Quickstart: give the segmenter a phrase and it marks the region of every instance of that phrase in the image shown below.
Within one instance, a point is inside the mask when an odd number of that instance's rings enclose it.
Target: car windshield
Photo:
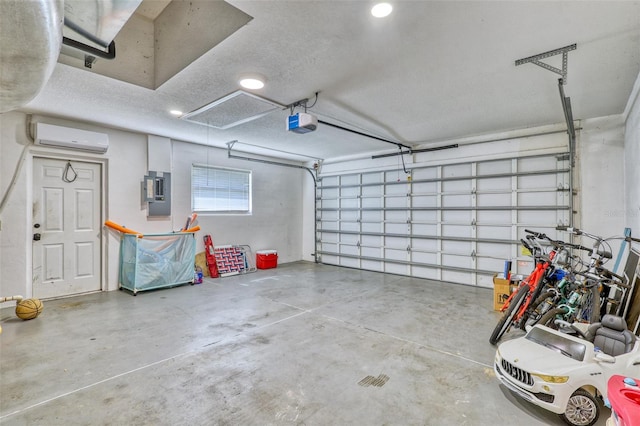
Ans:
[[[526,335],[526,339],[573,359],[579,361],[583,361],[586,350],[586,346],[578,342],[568,339],[539,327],[535,327]]]

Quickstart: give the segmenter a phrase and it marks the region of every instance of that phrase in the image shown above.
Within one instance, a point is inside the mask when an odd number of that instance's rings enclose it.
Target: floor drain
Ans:
[[[372,386],[381,387],[389,380],[389,376],[388,376],[384,374],[380,374],[377,378],[372,376],[367,376],[361,380],[358,384],[359,385],[365,387]]]

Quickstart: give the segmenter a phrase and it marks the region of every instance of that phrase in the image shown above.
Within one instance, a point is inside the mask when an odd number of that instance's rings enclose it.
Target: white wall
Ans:
[[[625,183],[624,190],[626,197],[626,202],[624,207],[625,215],[625,226],[632,228],[632,235],[636,237],[640,237],[640,94],[640,73],[635,84],[634,91],[629,99],[628,114],[626,118],[625,129],[624,162]]]
[[[110,140],[110,148],[106,155],[86,154],[81,152],[31,146],[5,209],[0,214],[0,296],[19,294],[28,297],[32,294],[31,251],[32,226],[31,219],[32,187],[32,156],[52,156],[65,159],[100,161],[104,164],[105,186],[103,220],[108,219],[143,233],[164,233],[180,229],[190,214],[190,165],[195,162],[249,170],[253,171],[253,214],[248,216],[199,216],[199,224],[203,230],[196,234],[197,252],[203,251],[202,235],[211,234],[216,244],[248,244],[255,250],[270,248],[278,250],[280,264],[302,259],[302,191],[304,170],[281,167],[227,158],[226,151],[172,140],[172,216],[167,218],[147,218],[146,206],[141,202],[140,185],[147,170],[147,135],[140,134],[48,117],[33,117],[35,121],[107,133]],[[19,112],[0,114],[0,198],[6,192],[24,146],[30,144],[26,131],[27,115]],[[119,233],[106,229],[103,234],[105,262],[104,276],[107,290],[118,289]]]
[[[579,168],[578,183],[578,204],[581,214],[581,221],[575,225],[591,233],[605,237],[624,234],[624,206],[625,202],[624,191],[624,128],[622,119],[620,115],[582,121],[577,144],[577,160]],[[616,253],[620,246],[616,241],[612,247]]]

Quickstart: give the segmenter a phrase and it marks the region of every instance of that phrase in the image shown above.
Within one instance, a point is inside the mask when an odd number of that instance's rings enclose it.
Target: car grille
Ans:
[[[534,396],[540,400],[544,402],[551,403],[553,403],[555,398],[554,395],[550,395],[545,393],[535,393]]]
[[[533,386],[533,379],[529,373],[521,369],[516,367],[504,359],[502,359],[501,364],[503,370],[509,375],[515,379],[529,386]]]

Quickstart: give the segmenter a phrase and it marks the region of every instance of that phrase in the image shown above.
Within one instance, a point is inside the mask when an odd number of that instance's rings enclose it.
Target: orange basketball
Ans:
[[[26,299],[21,301],[17,303],[15,312],[18,317],[23,320],[28,320],[36,318],[43,310],[43,303],[38,299],[35,298],[31,299]]]

